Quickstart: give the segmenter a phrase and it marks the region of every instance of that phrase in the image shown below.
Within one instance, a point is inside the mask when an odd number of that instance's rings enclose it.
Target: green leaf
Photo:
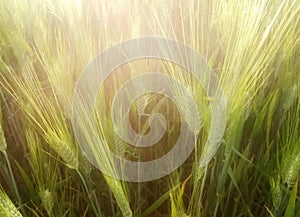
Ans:
[[[296,181],[288,203],[288,205],[286,209],[284,217],[294,217],[295,209],[295,205],[296,201],[297,191],[298,181]]]
[[[174,191],[175,189],[179,187],[179,184],[175,186],[165,193],[159,198],[150,206],[142,213],[141,217],[146,217],[153,213],[155,211],[169,198],[170,192]]]

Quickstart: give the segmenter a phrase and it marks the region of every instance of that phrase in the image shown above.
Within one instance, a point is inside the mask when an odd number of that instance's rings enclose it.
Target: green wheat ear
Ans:
[[[293,185],[297,179],[298,175],[299,177],[300,167],[300,153],[299,153],[295,156],[289,156],[291,157],[287,159],[284,166],[283,175],[284,182],[290,186],[294,186]]]
[[[274,207],[276,211],[277,210],[279,209],[283,198],[281,186],[280,188],[280,180],[278,180],[272,179],[270,184],[271,184],[272,199],[273,207]]]
[[[6,194],[0,188],[0,216],[7,217],[22,217],[21,213],[20,213],[12,202]]]
[[[47,189],[40,192],[40,197],[43,205],[49,216],[52,216],[54,204],[54,200],[52,192],[51,192]]]
[[[93,166],[89,160],[82,154],[80,154],[79,157],[79,169],[80,171],[84,171],[85,174],[89,174],[90,176],[91,171],[92,173],[93,167]]]

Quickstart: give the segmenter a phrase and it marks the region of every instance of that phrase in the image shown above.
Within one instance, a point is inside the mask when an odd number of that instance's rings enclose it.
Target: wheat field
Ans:
[[[199,217],[275,216],[294,217],[300,216],[300,189],[299,185],[300,165],[300,2],[296,0],[173,0],[166,1],[149,0],[0,0],[0,216],[49,217]],[[82,111],[77,123],[94,155],[94,162],[90,161],[83,152],[73,127],[73,102],[77,86],[87,66],[100,53],[119,43],[146,36],[168,38],[183,43],[199,53],[211,68],[226,98],[226,112],[215,117],[209,107],[214,100],[188,71],[171,62],[143,58],[121,65],[113,71],[98,90],[95,105],[96,128],[85,121],[89,119],[89,114]],[[147,71],[158,71],[179,81],[171,86],[172,92],[182,96],[180,90],[181,84],[189,91],[199,109],[196,113],[185,97],[176,98],[176,104],[161,92],[142,94],[131,105],[128,121],[134,132],[144,136],[151,131],[151,114],[162,113],[166,121],[157,125],[166,127],[165,133],[155,146],[147,148],[133,146],[119,136],[115,129],[124,130],[123,126],[116,128],[110,114],[115,95],[126,81],[140,75]],[[185,122],[197,125],[186,125],[191,129],[199,127],[193,141],[193,151],[181,165],[169,174],[149,181],[134,182],[109,176],[116,173],[117,166],[107,153],[108,148],[122,159],[135,162],[145,162],[162,157],[170,151],[178,139]],[[125,114],[121,112],[116,115],[115,120],[121,120]],[[92,142],[101,142],[101,147],[92,146]],[[201,124],[195,115],[198,111],[201,116]],[[225,127],[213,123],[221,120]],[[96,166],[103,168],[106,173]]]

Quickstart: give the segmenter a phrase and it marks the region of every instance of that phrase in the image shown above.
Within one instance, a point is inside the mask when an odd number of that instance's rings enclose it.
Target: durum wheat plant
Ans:
[[[82,216],[125,217],[170,216],[174,217],[225,216],[275,216],[300,217],[299,184],[300,158],[300,3],[296,0],[255,0],[251,1],[233,0],[146,1],[128,0],[121,1],[91,0],[27,0],[0,0],[0,195],[0,216]],[[225,134],[216,146],[206,146],[213,122],[209,105],[214,99],[209,97],[200,83],[186,70],[171,62],[153,59],[141,59],[127,63],[115,69],[98,91],[95,114],[98,119],[96,129],[88,121],[90,115],[83,110],[78,122],[95,154],[95,166],[86,159],[80,148],[72,126],[72,103],[77,83],[87,65],[102,51],[120,42],[144,36],[157,36],[175,39],[191,47],[204,57],[214,71],[226,96],[226,116],[217,117],[226,121]],[[148,71],[164,73],[174,78],[187,88],[197,103],[201,117],[200,130],[195,137],[194,151],[179,168],[163,178],[147,182],[128,182],[112,178],[94,167],[99,165],[116,174],[116,166],[103,147],[108,147],[117,155],[130,161],[148,161],[163,156],[174,146],[180,132],[181,120],[188,123],[196,119],[185,98],[176,98],[177,105],[161,93],[149,93],[141,96],[133,102],[130,112],[130,124],[137,133],[145,135],[149,132],[149,116],[154,113],[162,113],[166,119],[166,132],[162,139],[153,147],[146,149],[132,146],[121,139],[115,131],[110,115],[114,95],[127,80]],[[182,90],[175,86],[171,88],[175,94]],[[184,111],[184,117],[180,118],[180,111]],[[212,140],[220,135],[211,135]],[[125,115],[120,112],[119,119]]]

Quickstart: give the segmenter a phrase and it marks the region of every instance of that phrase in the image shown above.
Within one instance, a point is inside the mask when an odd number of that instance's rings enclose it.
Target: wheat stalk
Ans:
[[[4,130],[2,124],[3,126],[3,116],[2,111],[1,100],[0,103],[0,151],[2,152],[6,151],[7,147],[7,146],[4,134]],[[1,88],[0,91],[1,93]]]

